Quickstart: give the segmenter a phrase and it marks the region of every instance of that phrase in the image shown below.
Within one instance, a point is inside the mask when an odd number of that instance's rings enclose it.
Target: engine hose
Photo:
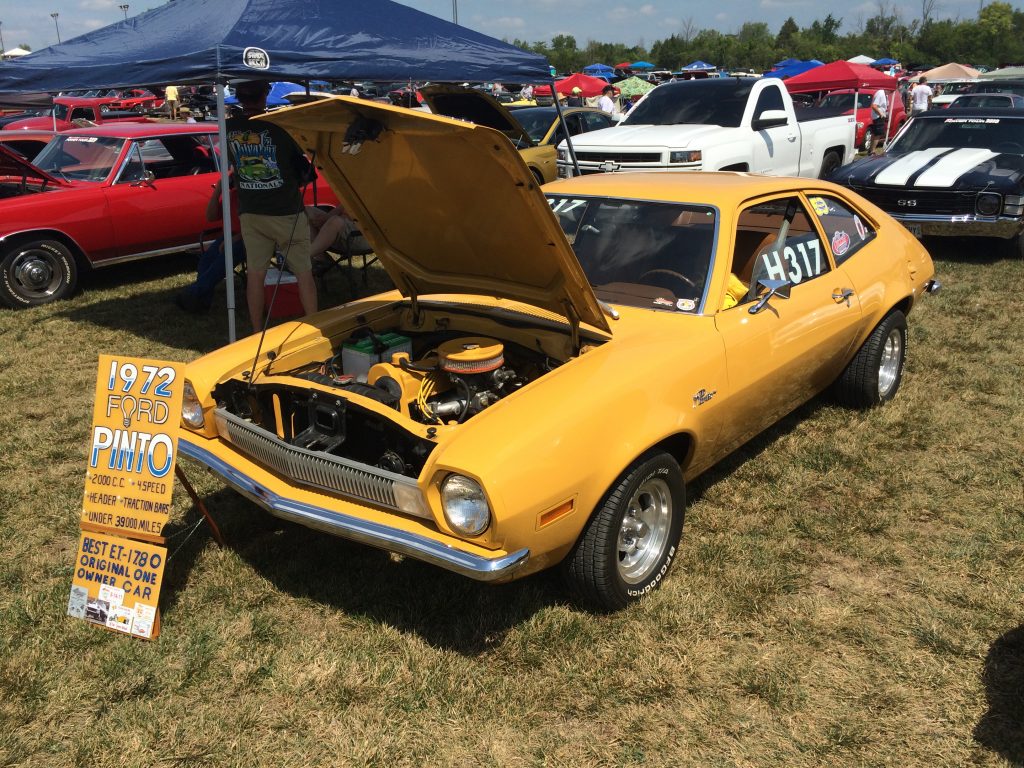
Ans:
[[[467,415],[469,409],[471,398],[471,391],[465,381],[460,377],[452,377],[458,385],[464,389],[465,393],[465,402],[456,423],[462,423]]]

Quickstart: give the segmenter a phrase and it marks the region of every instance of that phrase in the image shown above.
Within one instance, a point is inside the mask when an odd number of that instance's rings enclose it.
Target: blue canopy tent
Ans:
[[[900,63],[896,60],[891,58],[882,58],[874,61],[870,66],[874,67],[889,66],[894,65]]]
[[[305,92],[305,88],[302,84],[284,81],[271,82],[271,89],[266,102],[268,107],[277,106],[287,106],[293,103],[286,98],[286,95],[297,92]],[[225,104],[238,104],[237,99],[234,95],[225,97]]]
[[[796,63],[786,67],[777,69],[764,73],[764,77],[784,79],[798,75],[820,66],[823,66],[823,62],[814,59],[806,61],[797,61]]]
[[[697,60],[683,67],[681,71],[708,71],[715,70],[716,66],[700,60]]]
[[[172,83],[217,83],[220,145],[226,146],[224,86],[230,78],[279,81],[342,80],[400,80],[538,82],[552,79],[546,58],[390,0],[178,0],[0,66],[0,101],[6,92],[54,92],[71,89],[111,88]],[[229,196],[224,195],[225,262],[230,275],[232,266]],[[229,339],[235,340],[233,281],[227,281]],[[222,163],[222,185],[227,188],[227,163]]]
[[[583,68],[583,73],[592,76],[608,76],[614,74],[614,68],[601,63],[594,63]]]
[[[780,69],[791,66],[795,64],[801,63],[801,60],[794,58],[788,58],[774,64],[772,68],[773,70]]]
[[[655,67],[655,65],[645,61],[639,61],[637,62],[633,62],[630,66],[631,69],[638,70],[653,70]]]

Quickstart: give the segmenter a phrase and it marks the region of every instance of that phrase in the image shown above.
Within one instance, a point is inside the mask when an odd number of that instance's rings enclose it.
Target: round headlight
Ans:
[[[195,390],[190,381],[186,380],[183,388],[182,411],[182,419],[185,424],[195,429],[200,429],[204,426],[205,420],[203,409]]]
[[[469,536],[479,535],[488,527],[490,520],[490,511],[484,491],[477,482],[465,476],[454,474],[447,477],[441,484],[440,491],[445,518],[452,529],[461,534]]]
[[[988,192],[978,194],[976,201],[976,210],[979,215],[986,216],[994,216],[998,214],[1002,205],[1002,200],[999,194]]]

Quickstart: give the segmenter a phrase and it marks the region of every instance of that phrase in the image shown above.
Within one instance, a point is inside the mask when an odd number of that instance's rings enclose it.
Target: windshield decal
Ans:
[[[854,224],[858,235],[862,241],[866,239],[867,235],[867,230],[864,224],[858,215],[855,214],[853,218]]]
[[[838,230],[833,234],[831,242],[833,253],[837,256],[841,256],[845,254],[849,248],[851,243],[851,239],[848,233],[842,230]]]
[[[943,123],[952,124],[961,124],[965,123],[970,124],[999,124],[1001,121],[997,118],[946,118]]]
[[[97,137],[81,136],[67,136],[64,141],[68,142],[93,143],[97,141]]]
[[[821,197],[811,197],[809,200],[815,213],[820,217],[828,215],[831,211],[826,200]]]

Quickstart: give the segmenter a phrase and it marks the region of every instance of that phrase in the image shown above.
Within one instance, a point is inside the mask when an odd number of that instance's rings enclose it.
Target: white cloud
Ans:
[[[784,9],[796,7],[801,7],[811,5],[810,0],[760,0],[759,7],[767,9]]]
[[[83,19],[81,23],[86,30],[91,31],[108,25],[112,23],[112,21],[108,19],[103,20],[91,18]]]
[[[637,11],[640,15],[645,16],[653,16],[656,14],[657,10],[654,5],[646,4],[641,6]]]
[[[79,7],[84,10],[109,10],[114,9],[117,4],[117,0],[81,0]]]
[[[483,29],[489,30],[494,34],[500,37],[509,32],[514,31],[519,31],[525,29],[526,23],[524,19],[520,17],[500,17],[496,18],[480,18],[478,24]]]
[[[720,22],[724,22],[728,21],[732,19],[732,15],[726,12],[722,12],[715,15],[715,20]]]
[[[630,7],[622,6],[614,6],[605,13],[605,18],[613,22],[620,22],[630,20],[636,16],[636,10]]]

